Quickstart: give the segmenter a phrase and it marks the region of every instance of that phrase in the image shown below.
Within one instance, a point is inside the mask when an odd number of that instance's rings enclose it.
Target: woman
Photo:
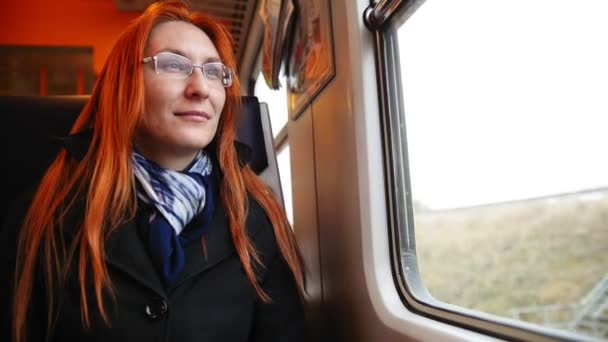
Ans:
[[[235,142],[235,118],[240,108],[240,90],[228,32],[205,15],[193,13],[181,2],[171,1],[152,5],[122,33],[111,52],[90,98],[64,143],[64,148],[49,168],[28,205],[24,220],[17,216],[4,227],[1,248],[7,253],[9,281],[3,285],[3,306],[0,340],[29,341],[45,340],[58,341],[248,341],[294,341],[303,339],[304,323],[301,299],[302,267],[295,240],[282,209],[268,189],[249,168],[239,152],[246,148]]]

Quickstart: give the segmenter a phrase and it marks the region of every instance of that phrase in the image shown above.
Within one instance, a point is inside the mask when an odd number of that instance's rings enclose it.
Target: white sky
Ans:
[[[427,0],[400,29],[399,38],[413,199],[433,209],[465,206],[569,192],[608,185],[608,129],[608,0],[458,0]]]
[[[260,102],[265,102],[268,106],[269,113],[270,113],[271,126],[274,138],[287,123],[288,119],[288,100],[286,86],[286,80],[285,75],[281,72],[279,76],[279,81],[280,87],[276,90],[270,89],[267,84],[261,71],[259,72],[254,88],[254,93]]]

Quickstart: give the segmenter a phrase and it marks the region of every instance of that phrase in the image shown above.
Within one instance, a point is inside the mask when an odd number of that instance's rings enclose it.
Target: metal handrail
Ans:
[[[408,8],[417,8],[425,0],[380,0],[380,1],[372,4],[364,11],[363,18],[365,24],[371,31],[375,31],[381,29],[395,13],[403,7],[405,7],[406,12]]]

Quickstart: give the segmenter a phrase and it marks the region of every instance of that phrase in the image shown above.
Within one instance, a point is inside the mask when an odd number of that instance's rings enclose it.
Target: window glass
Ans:
[[[608,117],[608,46],[606,42],[608,1],[525,0],[505,1],[469,0],[434,0],[425,2],[399,29],[399,49],[416,246],[422,280],[434,297],[445,302],[497,315],[608,339],[608,161],[606,157]]]
[[[279,170],[281,184],[287,217],[291,225],[293,226],[293,206],[292,197],[291,174],[290,153],[289,144],[287,143],[283,143],[277,152],[277,162]]]
[[[276,137],[277,135],[286,124],[288,120],[288,114],[287,93],[285,85],[286,79],[282,72],[279,77],[279,82],[282,86],[277,90],[270,89],[267,84],[261,71],[256,80],[254,88],[254,95],[257,96],[259,101],[267,103],[270,115],[273,136]]]
[[[276,140],[278,134],[286,125],[288,121],[288,116],[287,93],[285,86],[286,79],[282,71],[279,77],[280,88],[276,90],[270,89],[265,81],[263,74],[260,72],[257,77],[254,89],[254,95],[257,96],[259,101],[267,104],[272,128],[273,136]],[[290,156],[289,146],[287,137],[277,150],[277,161],[282,191],[287,217],[293,227],[293,210],[291,188],[291,179]]]

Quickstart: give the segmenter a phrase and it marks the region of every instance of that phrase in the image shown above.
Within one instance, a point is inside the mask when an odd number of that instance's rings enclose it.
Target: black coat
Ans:
[[[272,300],[270,304],[263,303],[257,296],[245,274],[235,250],[229,230],[226,212],[219,200],[213,220],[205,235],[206,255],[199,240],[185,246],[186,266],[172,291],[166,291],[136,227],[146,221],[137,219],[120,226],[106,243],[106,260],[115,300],[108,296],[104,302],[110,318],[111,327],[106,326],[98,312],[92,289],[88,289],[89,305],[92,320],[90,329],[83,328],[80,305],[80,290],[75,270],[64,287],[57,324],[47,332],[46,288],[39,268],[34,286],[33,303],[27,329],[28,341],[38,341],[47,338],[51,341],[102,341],[106,342],[135,341],[305,341],[305,328],[303,308],[293,276],[279,252],[271,224],[262,208],[250,197],[246,231],[262,258],[265,268],[256,268],[256,274],[262,287]],[[26,206],[21,206],[4,225],[0,245],[0,292],[0,341],[9,341],[10,307],[18,229]],[[78,219],[68,218],[67,227],[75,227]],[[64,232],[67,242],[73,237],[74,232],[69,229]],[[74,207],[75,213],[82,213],[82,208]],[[196,224],[196,217],[190,224]]]

